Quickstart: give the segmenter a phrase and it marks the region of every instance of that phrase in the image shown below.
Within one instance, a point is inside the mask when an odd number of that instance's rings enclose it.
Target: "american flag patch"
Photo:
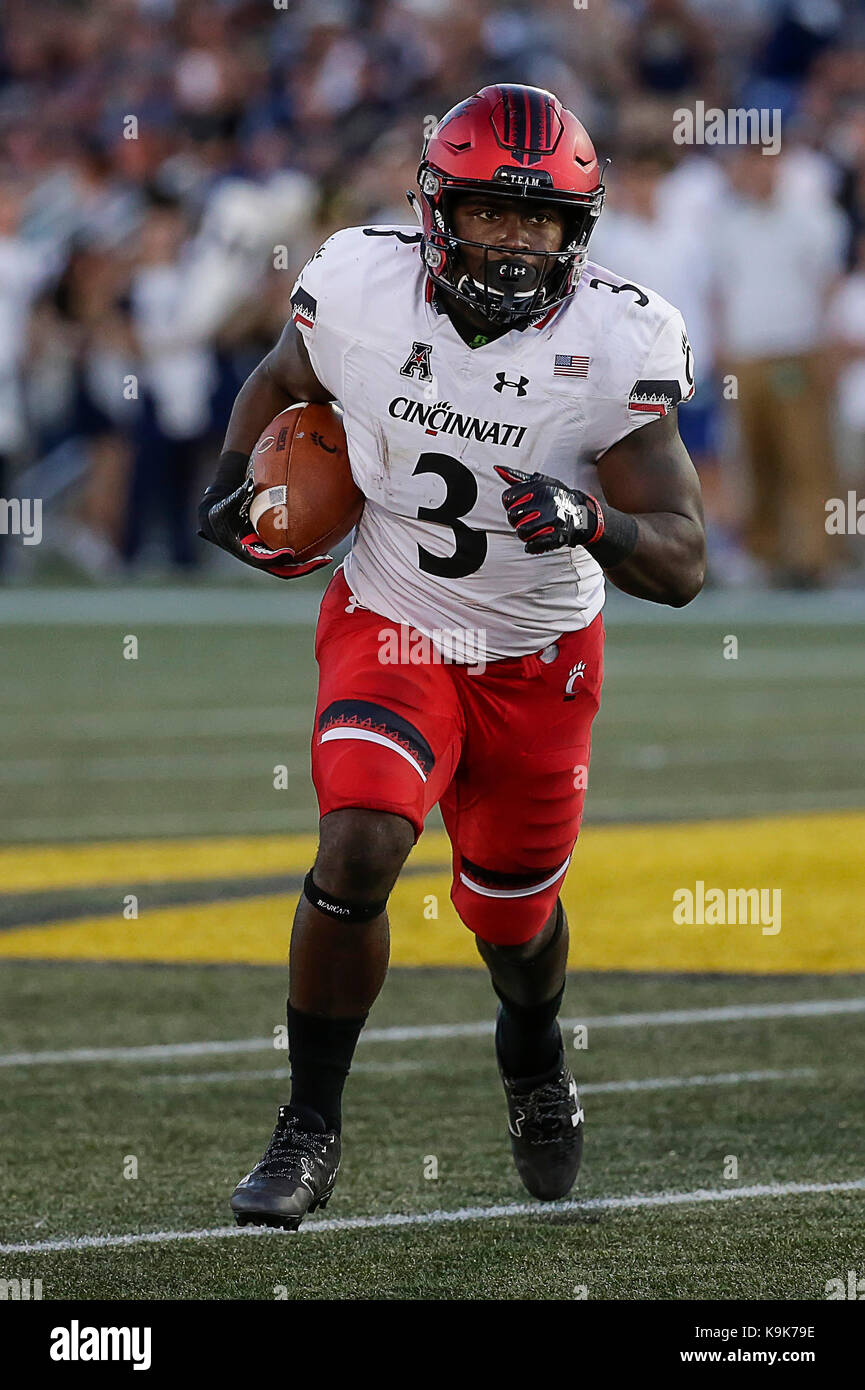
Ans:
[[[588,370],[591,359],[587,356],[579,356],[556,354],[553,371],[553,375],[568,376],[586,378],[588,374]]]

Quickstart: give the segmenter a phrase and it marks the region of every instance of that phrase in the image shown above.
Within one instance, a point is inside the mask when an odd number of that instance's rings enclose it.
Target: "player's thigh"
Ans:
[[[351,807],[391,813],[407,819],[419,836],[425,817],[451,779],[459,755],[462,716],[448,668],[428,661],[420,664],[399,658],[417,651],[412,643],[400,640],[399,625],[354,604],[342,572],[336,574],[323,600],[316,637],[319,684],[312,743],[312,771],[321,817]]]
[[[495,944],[518,944],[536,935],[552,912],[579,832],[587,784],[593,720],[599,706],[603,669],[603,625],[600,616],[588,629],[560,638],[557,658],[529,679],[508,679],[498,685],[495,670],[464,695],[466,735],[462,758],[453,782],[442,801],[442,812],[453,847],[452,900],[463,922],[481,938]]]

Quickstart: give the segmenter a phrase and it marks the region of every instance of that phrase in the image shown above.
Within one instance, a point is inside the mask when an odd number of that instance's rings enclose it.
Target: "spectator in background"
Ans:
[[[858,500],[865,496],[865,232],[857,241],[854,268],[842,281],[831,301],[828,316],[829,343],[837,380],[836,417],[841,496],[849,489],[855,492]],[[860,567],[865,565],[865,540],[858,534],[847,543],[851,554]]]
[[[698,90],[704,97],[712,95],[714,48],[711,30],[684,0],[647,0],[637,18],[630,35],[630,49],[637,85],[647,92],[680,96]]]
[[[606,0],[577,10],[568,0],[289,0],[285,8],[239,0],[6,0],[0,19],[0,180],[20,188],[25,205],[18,229],[0,234],[0,443],[0,457],[13,441],[53,510],[42,545],[22,558],[41,568],[59,546],[91,575],[106,572],[120,547],[137,558],[171,515],[173,559],[186,566],[200,548],[181,541],[184,479],[196,454],[221,428],[238,386],[276,337],[288,314],[287,293],[302,262],[338,226],[365,221],[412,220],[403,191],[412,184],[426,121],[488,81],[519,80],[549,87],[582,115],[602,153],[614,153],[609,204],[592,248],[595,257],[659,288],[685,309],[698,371],[705,377],[713,354],[703,292],[716,208],[727,209],[720,150],[691,151],[669,174],[632,154],[649,138],[668,164],[675,107],[781,104],[792,113],[782,159],[791,236],[837,196],[846,216],[846,255],[865,223],[865,26],[855,0],[705,0]],[[713,574],[731,563],[717,545],[726,505],[702,430],[712,390],[704,378],[680,421],[704,474]],[[791,316],[768,292],[773,311],[757,315],[745,294],[728,307],[730,342],[749,358],[748,322]],[[23,249],[43,267],[33,307],[14,269]],[[158,362],[163,350],[189,375],[188,399]],[[791,348],[816,368],[817,337],[804,346],[794,333]],[[130,372],[141,377],[140,400],[125,400],[121,382]],[[30,357],[23,361],[23,322],[30,317]],[[755,346],[757,358],[788,349],[773,343]],[[147,504],[125,519],[126,496]],[[793,119],[802,133],[796,159],[792,149]],[[178,242],[154,258],[152,242]],[[8,385],[24,374],[23,398]],[[158,199],[175,213],[154,216]],[[141,226],[149,251],[135,250]],[[745,342],[734,320],[745,315]],[[287,248],[278,269],[273,248]],[[134,487],[128,476],[135,444]]]
[[[130,292],[132,331],[140,357],[139,408],[133,433],[134,455],[122,552],[127,562],[138,558],[148,534],[165,529],[172,563],[181,568],[193,566],[198,559],[191,522],[199,454],[211,426],[211,397],[217,383],[214,348],[191,327],[186,313],[189,227],[179,205],[165,201],[152,206],[141,228],[136,264],[132,274]]]
[[[845,230],[842,216],[827,196],[805,199],[784,194],[783,156],[764,156],[758,146],[744,146],[729,157],[731,191],[714,218],[713,253],[723,371],[735,376],[742,444],[752,494],[746,532],[749,551],[775,585],[813,588],[827,580],[833,555],[825,528],[825,499],[836,491],[836,476],[828,404],[829,383],[822,355],[826,301],[841,272]]]
[[[711,268],[706,249],[713,208],[712,201],[693,192],[685,195],[682,169],[675,175],[675,148],[669,141],[641,142],[638,137],[624,143],[622,156],[615,161],[608,182],[608,198],[591,243],[591,259],[661,294],[682,312],[693,352],[696,390],[694,399],[679,409],[679,431],[700,475],[709,523],[711,557],[727,559],[734,528],[719,528],[718,521],[732,521],[718,462],[716,436],[718,388],[714,372],[715,343],[712,323]],[[696,169],[692,182],[702,188],[702,169]]]
[[[120,429],[124,418],[122,391],[123,372],[130,369],[131,346],[126,305],[127,268],[124,260],[98,244],[76,238],[68,248],[62,271],[36,304],[30,326],[27,389],[28,424],[38,459],[30,474],[33,489],[52,510],[51,538],[54,548],[93,578],[110,571],[115,565],[123,511],[128,454]]]
[[[51,263],[19,235],[23,204],[22,192],[14,183],[0,185],[0,497],[7,498],[12,494],[12,465],[21,454],[27,441],[27,432],[22,374],[26,353],[31,307],[42,282],[49,278]],[[6,536],[0,538],[0,566],[4,562],[7,546]]]

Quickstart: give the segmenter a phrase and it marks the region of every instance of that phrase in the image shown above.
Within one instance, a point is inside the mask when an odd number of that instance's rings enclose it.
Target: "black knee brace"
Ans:
[[[359,922],[366,922],[378,916],[385,911],[388,899],[373,903],[352,902],[335,897],[319,888],[314,882],[311,869],[304,880],[303,890],[304,896],[316,909],[335,920]]]

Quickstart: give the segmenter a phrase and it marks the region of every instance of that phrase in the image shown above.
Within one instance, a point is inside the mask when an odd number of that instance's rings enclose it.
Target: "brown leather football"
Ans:
[[[263,542],[274,549],[291,548],[298,563],[322,555],[347,536],[360,519],[364,498],[352,477],[345,434],[340,413],[332,404],[300,403],[285,409],[265,428],[252,454],[255,489],[249,519]]]

